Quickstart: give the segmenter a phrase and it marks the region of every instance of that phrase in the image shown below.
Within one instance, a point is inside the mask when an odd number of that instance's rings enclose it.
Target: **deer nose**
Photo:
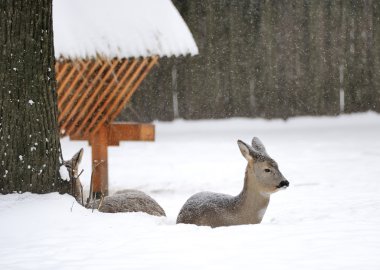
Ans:
[[[278,188],[287,187],[289,186],[289,181],[285,180],[284,180],[283,181],[282,180],[278,186],[277,185]]]

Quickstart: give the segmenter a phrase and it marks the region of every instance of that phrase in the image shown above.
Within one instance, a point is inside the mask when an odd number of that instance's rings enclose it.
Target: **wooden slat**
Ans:
[[[80,85],[78,87],[76,91],[82,92],[82,91],[85,86],[87,90],[86,84],[87,85],[89,85],[90,81],[88,80],[91,79],[93,75],[96,71],[96,70],[101,64],[101,62],[97,60],[93,61],[87,61],[92,64],[92,65],[88,72],[85,74],[84,79]]]
[[[95,71],[101,64],[98,60],[94,61],[89,61],[91,66],[90,70],[87,72],[86,73],[82,81],[82,82],[75,91],[78,91],[79,93],[83,93],[82,92],[83,88],[84,87],[89,84],[89,80],[92,76],[92,75]],[[59,122],[61,126],[60,127],[61,130],[64,130],[69,123],[73,121],[72,119],[66,118],[66,119],[62,124],[61,122],[64,118],[63,119],[63,115],[60,114],[58,117],[58,122]],[[90,93],[88,92],[83,92],[86,95],[82,95],[79,99],[85,99],[85,97]]]
[[[78,87],[76,91],[79,91],[81,94],[83,89],[85,86],[87,90],[88,87],[86,86],[90,84],[90,82],[89,80],[96,75],[92,75],[96,72],[96,69],[102,65],[102,62],[98,61],[100,60],[96,60],[94,61],[88,61],[90,64],[91,68],[87,71],[85,76],[84,77],[82,82]]]
[[[88,88],[83,91],[83,95],[81,97],[77,102],[81,102],[80,103],[84,102],[85,98],[88,98],[95,94],[92,90],[97,84],[97,83],[101,77],[104,70],[104,69],[108,66],[99,61],[99,63],[97,64],[101,65],[101,67],[99,71],[97,71],[95,76],[89,83]],[[62,126],[63,131],[64,130],[66,130],[68,125],[72,122],[70,118],[66,118],[69,120],[64,122],[66,123]],[[66,134],[68,133],[66,132],[65,132]]]
[[[77,64],[79,66],[79,70],[77,67],[78,73],[76,76],[74,76],[75,79],[71,81],[69,81],[66,87],[69,89],[74,85],[75,86],[79,79],[83,76],[83,72],[87,69],[88,63],[89,62],[82,63],[84,62],[78,61]],[[66,101],[61,101],[64,102]]]
[[[61,81],[62,77],[64,76],[69,65],[67,62],[61,62],[63,63],[57,62],[56,66],[62,67],[58,70],[56,80],[57,82]]]
[[[108,67],[108,65],[103,63],[103,62],[105,62],[100,60],[97,64],[101,66],[100,70],[97,71],[95,77],[90,80],[92,81],[89,81],[89,84],[86,90],[87,91],[93,89],[101,79],[103,71]]]
[[[61,100],[65,99],[70,93],[70,91],[64,91],[64,89],[66,89],[67,84],[71,79],[73,75],[73,74],[79,69],[75,68],[75,63],[71,63],[73,64],[70,64],[69,71],[67,75],[66,74],[64,78],[61,83],[61,84],[63,88],[62,88],[60,93],[57,94],[59,94],[58,99],[58,106],[62,105],[62,101]],[[61,105],[60,103],[61,101]]]
[[[123,95],[122,91],[119,92],[119,90],[126,80],[128,85],[130,80],[127,80],[127,79],[138,62],[138,60],[134,59],[131,65],[122,79],[119,83],[117,87],[118,88],[113,91],[112,91],[110,95],[106,101],[99,110],[97,114],[94,116],[92,118],[89,125],[85,128],[84,127],[83,133],[85,134],[90,132],[93,127],[95,127],[98,120],[102,115],[103,113],[108,114],[108,112],[114,103],[109,104],[113,99],[115,96],[116,100],[120,99]],[[136,73],[137,71],[138,73],[140,68],[141,70],[141,65],[146,62],[145,58],[142,62],[132,74],[131,77],[133,79]],[[104,111],[105,107],[106,108],[108,109]]]
[[[121,81],[117,82],[118,77],[124,72],[126,72],[123,74],[128,74],[135,64],[133,61],[129,67],[127,67],[128,62],[126,59],[124,62],[117,72],[116,77],[108,86],[102,94],[102,95],[96,105],[92,106],[88,112],[86,112],[86,115],[74,132],[70,132],[70,134],[75,133],[83,133],[83,130],[88,123],[89,119],[94,116],[93,115],[94,111],[98,108],[100,100],[103,100],[104,96],[111,90],[111,92],[108,97],[110,98],[116,91],[115,89],[111,89],[116,82],[116,86],[121,83],[119,82]]]
[[[96,132],[95,129],[99,129],[101,125],[103,125],[108,118],[110,113],[116,105],[124,96],[128,90],[131,84],[136,78],[141,71],[148,62],[147,58],[143,58],[143,59],[137,67],[133,72],[129,78],[129,74],[126,74],[123,79],[118,86],[117,90],[112,97],[107,100],[107,106],[102,106],[107,109],[102,113],[97,113],[96,117],[92,118],[91,122],[86,129],[84,133],[92,133]],[[136,59],[136,64],[138,61]]]
[[[75,126],[79,120],[83,113],[79,114],[80,110],[84,113],[91,104],[94,108],[95,106],[92,105],[95,98],[98,98],[98,101],[102,99],[97,97],[98,93],[99,93],[103,90],[102,88],[107,80],[110,78],[114,69],[118,63],[118,61],[114,60],[112,64],[113,65],[106,64],[110,67],[101,81],[95,89],[94,92],[88,99],[84,100],[84,104],[78,100],[78,101],[74,107],[69,114],[68,118],[71,118],[75,116],[75,120],[71,121],[66,127],[66,131],[69,135],[71,131]],[[103,94],[104,92],[100,93]]]
[[[151,61],[147,67],[134,84],[131,89],[128,93],[122,100],[115,112],[111,114],[110,118],[109,116],[110,121],[114,121],[112,120],[117,117],[130,99],[137,89],[143,80],[147,75],[153,66],[157,63],[159,57],[155,56],[153,57],[152,57]],[[112,110],[109,111],[112,112]]]
[[[83,79],[81,83],[75,90],[75,92],[82,93],[82,90],[84,86],[88,84],[88,80],[92,75],[92,73],[100,66],[100,62],[99,64],[97,59],[95,62],[89,61],[91,67],[90,67],[89,71],[86,71],[86,73],[83,77]],[[61,125],[60,127],[62,131],[71,120],[66,117],[67,118],[64,117],[65,115],[61,113],[58,116],[58,121]],[[57,107],[61,110],[65,109],[59,106]],[[66,119],[63,123],[60,122],[63,120]],[[83,99],[84,97],[82,96],[79,98]],[[60,98],[58,96],[58,102]]]
[[[130,89],[131,84],[140,76],[140,74],[146,65],[148,64],[149,60],[148,58],[144,58],[143,60],[127,82],[126,85],[122,86],[123,87],[116,99],[110,105],[107,109],[106,113],[105,113],[96,125],[95,126],[95,121],[93,127],[90,125],[88,129],[88,132],[94,133],[107,121],[111,122],[114,120],[110,116],[114,108],[118,108],[118,104],[122,103],[125,98],[125,97]],[[93,130],[89,129],[93,128]]]
[[[87,70],[89,63],[90,62],[86,62],[84,63],[80,63],[81,67],[78,74],[76,75],[74,80],[72,80],[70,84],[67,85],[67,87],[66,91],[70,92],[73,94],[70,98],[70,105],[74,103],[72,102],[75,101],[77,97],[80,93],[80,91],[77,91],[76,87],[75,87],[79,80],[79,79],[83,78],[83,73]],[[73,106],[64,106],[61,111],[60,114],[61,118],[65,116],[68,111],[72,109],[70,108]],[[66,96],[66,99],[63,95],[60,99],[59,97],[58,106],[60,107],[64,104],[68,96]]]
[[[137,58],[130,62],[124,61],[116,71],[118,62],[114,59],[111,65],[102,65],[99,70],[100,60],[85,62],[80,61],[81,65],[78,74],[73,79],[73,75],[79,66],[71,65],[67,62],[60,64],[60,74],[66,70],[68,74],[63,78],[63,85],[58,82],[58,89],[67,89],[60,96],[58,100],[60,112],[59,117],[59,122],[64,133],[71,136],[82,134],[88,136],[98,131],[101,126],[114,120],[128,102],[150,70],[157,63],[158,57],[145,58],[140,62]],[[81,77],[83,79],[78,88],[76,87]],[[109,68],[103,77],[106,66]],[[90,77],[94,77],[93,81],[89,81]],[[114,76],[112,80],[110,76]],[[86,71],[90,68],[90,71]]]

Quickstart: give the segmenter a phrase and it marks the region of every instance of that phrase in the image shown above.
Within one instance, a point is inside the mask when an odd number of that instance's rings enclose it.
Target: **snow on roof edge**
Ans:
[[[53,0],[53,19],[55,54],[56,59],[67,58],[74,59],[83,58],[88,59],[100,57],[111,58],[124,58],[157,56],[164,57],[194,55],[198,54],[198,49],[191,32],[176,8],[170,0],[107,0],[107,4],[102,0]],[[134,27],[126,27],[130,25]]]

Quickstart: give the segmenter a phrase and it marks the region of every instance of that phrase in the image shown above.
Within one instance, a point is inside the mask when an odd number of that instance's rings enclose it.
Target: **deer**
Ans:
[[[289,186],[289,182],[282,174],[279,169],[277,162],[269,156],[262,142],[255,136],[249,145],[240,140],[237,141],[241,153],[247,161],[243,190],[236,196],[211,192],[203,192],[197,193],[189,198],[182,207],[178,215],[176,223],[192,224],[200,226],[209,226],[213,228],[223,226],[251,224],[258,224],[262,221],[270,200],[270,195]]]
[[[69,160],[63,162],[63,164],[66,168],[68,172],[69,178],[72,184],[73,190],[72,192],[74,197],[78,203],[87,208],[97,209],[100,212],[110,213],[125,212],[144,212],[151,215],[158,216],[166,216],[165,212],[161,206],[151,197],[142,191],[131,189],[127,189],[119,191],[110,196],[106,196],[102,199],[92,200],[91,195],[91,189],[90,191],[90,195],[85,205],[83,198],[83,188],[80,180],[79,165],[82,159],[83,153],[83,147]]]

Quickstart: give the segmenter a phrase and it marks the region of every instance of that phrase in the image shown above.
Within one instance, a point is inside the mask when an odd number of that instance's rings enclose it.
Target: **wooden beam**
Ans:
[[[154,141],[155,137],[155,129],[154,125],[148,124],[127,124],[122,122],[120,123],[114,123],[110,126],[110,130],[108,136],[108,146],[118,146],[120,141]]]
[[[107,145],[112,146],[118,146],[120,141],[154,141],[155,137],[155,129],[154,125],[150,124],[129,123],[123,122],[116,122],[109,125],[109,129],[107,137]],[[87,136],[83,136],[77,133],[78,134],[71,135],[70,138],[72,140],[87,140],[91,143],[91,137]]]
[[[92,147],[92,156],[93,178],[93,191],[96,195],[97,198],[101,195],[108,196],[108,152],[107,148],[108,132],[108,126],[104,126],[98,130],[98,132],[93,135],[90,140]]]

